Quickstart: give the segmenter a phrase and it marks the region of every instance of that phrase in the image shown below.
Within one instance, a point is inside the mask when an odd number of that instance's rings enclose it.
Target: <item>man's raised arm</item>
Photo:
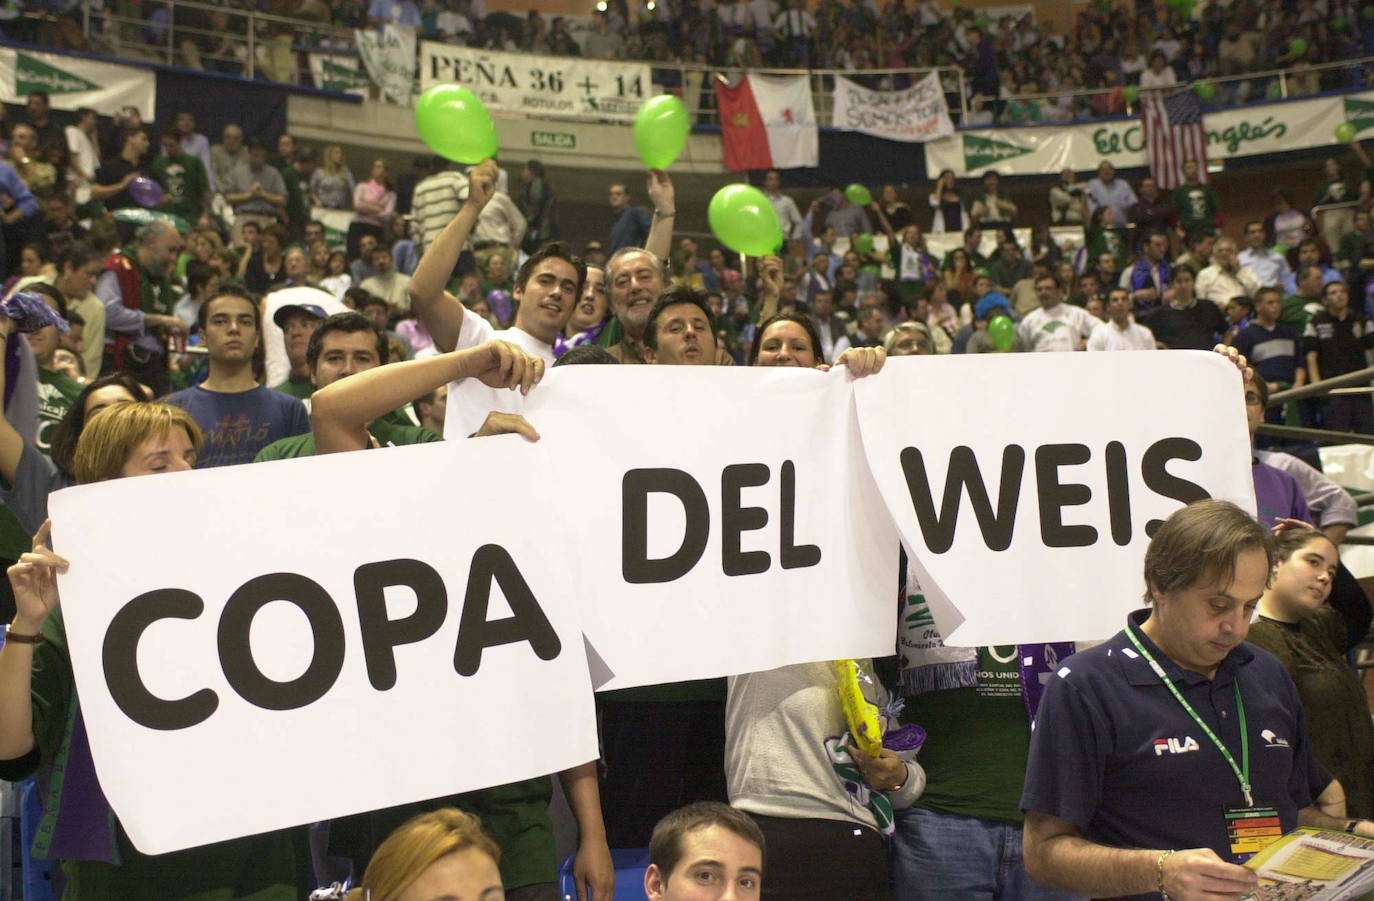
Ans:
[[[464,308],[461,302],[445,289],[452,272],[482,210],[494,194],[497,176],[495,163],[485,159],[470,175],[468,198],[453,219],[425,251],[411,279],[409,287],[412,309],[431,335],[438,349],[445,352],[454,350],[463,324]]]
[[[668,174],[664,170],[650,169],[648,177],[647,192],[654,208],[650,231],[645,243],[645,249],[666,263],[670,259],[676,210],[675,201],[675,189]]]
[[[317,391],[312,397],[312,423],[317,453],[322,454],[363,449],[370,444],[367,423],[450,382],[466,378],[477,378],[488,386],[528,392],[543,376],[544,362],[514,345],[501,341],[490,341],[476,347],[422,359],[381,366],[340,379]]]

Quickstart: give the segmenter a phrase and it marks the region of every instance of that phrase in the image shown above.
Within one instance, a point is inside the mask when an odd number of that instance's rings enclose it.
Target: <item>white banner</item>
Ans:
[[[868,89],[842,76],[837,76],[834,93],[833,128],[861,132],[890,140],[908,142],[924,142],[952,134],[954,129],[950,118],[946,99],[937,73],[933,72],[910,88],[898,91],[877,91]]]
[[[696,369],[643,367],[630,382],[616,366],[559,367],[531,396],[522,414],[538,429],[549,469],[565,472],[551,494],[568,527],[586,535],[577,552],[584,633],[613,676],[606,689],[759,671],[793,663],[892,654],[896,623],[895,584],[898,539],[865,466],[853,408],[851,381],[844,371]],[[719,403],[722,397],[748,398],[748,402]]]
[[[50,500],[58,549],[73,565],[59,580],[71,659],[101,785],[136,846],[152,854],[565,770],[597,756],[591,691],[750,672],[798,662],[892,654],[896,637],[898,540],[912,550],[938,626],[953,643],[990,645],[1109,636],[1141,599],[1141,561],[1150,525],[1192,499],[1217,495],[1254,508],[1239,374],[1214,354],[1160,352],[1147,354],[1059,354],[891,359],[882,375],[854,382],[845,370],[571,367],[551,370],[523,409],[543,439],[504,436],[102,483],[61,491]],[[212,511],[194,531],[166,532],[162,512],[187,503]],[[465,749],[408,766],[413,747]],[[1006,390],[1016,384],[1074,387],[1026,394]],[[105,528],[110,510],[124,511],[120,530]],[[385,484],[385,504],[367,502]],[[558,741],[528,741],[534,729]]]
[[[308,53],[312,81],[315,87],[321,90],[353,94],[364,98],[368,96],[369,79],[360,58],[356,56],[321,53]]]
[[[100,785],[136,847],[149,855],[524,779],[581,764],[598,756],[592,693],[565,548],[558,529],[531,529],[530,509],[492,479],[450,480],[455,462],[468,472],[509,472],[511,455],[500,439],[483,439],[106,482],[61,492],[50,499],[57,546],[81,562],[60,579],[70,654]],[[137,532],[192,497],[208,514],[196,530],[160,530],[157,545],[136,539]],[[146,512],[144,522],[115,530],[71,526],[107,520],[110,509]],[[462,502],[438,502],[434,488],[453,484]],[[378,466],[389,475],[385,501],[377,503]]]
[[[548,57],[464,47],[431,41],[420,42],[420,86],[421,92],[436,84],[455,82],[469,88],[491,109],[531,115],[555,114],[561,116],[606,120],[632,121],[642,102],[657,93],[648,64],[607,62],[570,57]]]
[[[1153,353],[1060,353],[891,359],[882,377],[859,380],[855,391],[867,460],[905,544],[920,562],[921,582],[928,596],[947,598],[958,614],[932,601],[936,624],[947,642],[966,647],[1109,637],[1123,627],[1126,613],[1143,605],[1142,560],[1155,525],[1183,504],[1210,496],[1230,500],[1253,512],[1255,504],[1241,380],[1233,365],[1213,353],[1160,351]],[[1009,391],[1012,385],[1048,386],[1031,394]]]
[[[156,77],[151,69],[88,60],[80,57],[0,47],[0,102],[23,104],[31,92],[40,90],[48,92],[52,107],[63,110],[75,110],[81,107],[90,107],[109,115],[123,106],[136,106],[143,121],[151,122],[155,117]]]
[[[928,177],[934,180],[943,169],[952,169],[959,177],[974,176],[993,168],[1005,175],[1036,175],[1056,173],[1065,167],[1091,172],[1104,160],[1112,162],[1118,169],[1148,166],[1143,127],[1138,116],[1078,124],[963,129],[944,139],[931,142],[924,147]],[[1338,144],[1333,132],[1342,121],[1352,122],[1361,138],[1374,134],[1374,91],[1346,95],[1257,104],[1207,113],[1204,118],[1210,159],[1226,159],[1301,150]]]
[[[381,29],[355,29],[355,43],[367,71],[386,99],[402,105],[409,105],[413,93],[416,58],[416,28],[387,24]]]

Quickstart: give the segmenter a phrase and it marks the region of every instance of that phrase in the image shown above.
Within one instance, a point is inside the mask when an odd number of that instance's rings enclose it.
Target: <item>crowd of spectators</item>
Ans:
[[[860,75],[864,70],[960,67],[965,72],[969,124],[1063,121],[1126,113],[1132,86],[1147,89],[1282,69],[1298,69],[1282,83],[1272,76],[1218,82],[1207,101],[1219,105],[1365,85],[1370,79],[1365,65],[1317,70],[1318,65],[1374,54],[1374,21],[1355,0],[1247,0],[1169,4],[1151,2],[1094,4],[1078,10],[1067,32],[1032,15],[992,17],[957,3],[947,7],[934,0],[818,0],[660,0],[650,3],[605,0],[588,21],[531,11],[524,15],[486,11],[484,0],[268,0],[254,6],[238,0],[217,10],[186,9],[169,22],[166,3],[122,0],[113,9],[137,25],[108,26],[96,15],[94,44],[122,53],[141,43],[157,51],[175,46],[177,64],[237,75],[247,71],[247,19],[235,11],[247,8],[302,21],[298,27],[260,21],[254,51],[259,76],[292,81],[305,78],[304,50],[352,50],[351,33],[321,28],[367,28],[389,23],[415,28],[421,38],[514,52],[700,65],[725,70],[766,67],[831,69],[852,72],[872,87],[904,87],[908,75]],[[61,16],[15,20],[5,27],[18,37],[73,49],[90,49],[90,43]],[[660,68],[654,78],[671,90],[681,83],[679,74]],[[959,85],[951,76],[945,90],[957,96]],[[708,108],[715,101],[706,90],[701,101]]]

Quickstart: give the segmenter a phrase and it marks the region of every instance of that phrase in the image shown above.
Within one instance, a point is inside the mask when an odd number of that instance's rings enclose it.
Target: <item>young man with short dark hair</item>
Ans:
[[[254,358],[262,337],[258,305],[242,293],[222,289],[203,304],[199,312],[199,325],[204,334],[209,360],[209,375],[202,384],[167,396],[165,402],[187,409],[205,434],[205,445],[197,463],[197,469],[251,462],[262,448],[282,438],[310,432],[310,418],[300,400],[260,385],[254,371]]]
[[[765,842],[763,832],[749,815],[720,802],[705,801],[690,804],[667,815],[655,826],[650,842],[650,864],[645,873],[644,892],[651,901],[722,901],[726,899],[752,899],[760,896],[763,877]]]
[[[661,294],[650,311],[645,327],[644,338],[646,361],[652,364],[685,365],[716,365],[715,318],[703,294],[685,286],[673,285]]]
[[[316,319],[308,340],[305,363],[313,387],[319,389],[347,377],[382,366],[389,361],[389,343],[385,333],[361,313],[350,311],[333,315],[322,321]],[[366,428],[372,447],[408,445],[442,440],[441,435],[432,429],[414,426],[401,412],[393,411],[376,418]],[[261,450],[255,458],[256,462],[315,455],[316,449],[313,431],[279,440]],[[299,314],[293,312],[290,319],[299,319]],[[281,310],[300,309],[287,306]]]
[[[1344,283],[1337,281],[1324,286],[1322,295],[1325,310],[1312,316],[1304,333],[1303,349],[1307,359],[1307,376],[1312,383],[1365,368],[1367,351],[1374,346],[1374,325],[1363,313],[1351,309],[1349,291]],[[1374,434],[1374,410],[1368,395],[1328,395],[1322,407],[1323,427],[1329,430]]]

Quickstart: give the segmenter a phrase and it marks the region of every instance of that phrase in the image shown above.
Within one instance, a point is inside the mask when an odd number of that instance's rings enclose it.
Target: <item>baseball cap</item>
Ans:
[[[315,304],[288,304],[279,308],[273,315],[273,322],[279,327],[285,329],[287,320],[292,314],[302,313],[320,320],[328,318],[326,311],[321,307]]]

